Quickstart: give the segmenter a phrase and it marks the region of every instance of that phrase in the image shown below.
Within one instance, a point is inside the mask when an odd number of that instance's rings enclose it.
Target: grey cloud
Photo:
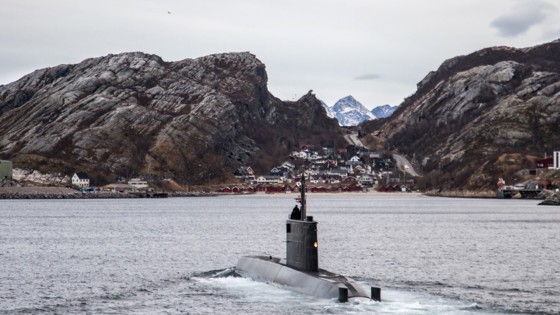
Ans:
[[[355,78],[355,80],[376,80],[381,78],[382,77],[377,74],[363,74],[365,75],[361,75]]]
[[[538,25],[546,19],[549,12],[558,10],[557,7],[546,2],[542,1],[525,1],[519,3],[507,13],[495,19],[491,24],[491,26],[497,29],[501,36],[512,37],[522,34],[534,25]]]

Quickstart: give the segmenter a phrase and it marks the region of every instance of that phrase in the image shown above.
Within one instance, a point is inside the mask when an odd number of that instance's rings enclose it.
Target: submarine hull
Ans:
[[[303,271],[292,268],[286,265],[285,261],[269,256],[244,256],[239,259],[236,267],[236,271],[243,276],[248,277],[256,281],[278,284],[296,292],[322,298],[340,298],[340,288],[347,288],[347,298],[353,298],[357,297],[370,298],[367,291],[355,282],[343,276],[321,269],[317,271]]]
[[[286,223],[286,241],[287,247],[286,260],[269,256],[245,256],[240,258],[236,266],[236,272],[244,276],[266,283],[275,283],[293,291],[321,298],[337,298],[341,302],[346,302],[350,298],[370,298],[368,292],[357,283],[343,276],[319,268],[318,252],[317,223],[312,216],[307,216],[307,205],[305,195],[305,175],[301,175],[301,196],[298,201],[301,205],[301,211],[296,205]],[[371,298],[380,301],[380,289],[371,287]]]

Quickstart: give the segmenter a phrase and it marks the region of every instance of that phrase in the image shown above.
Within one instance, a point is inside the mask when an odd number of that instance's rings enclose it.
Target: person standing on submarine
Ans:
[[[293,208],[291,215],[290,214],[290,219],[295,220],[301,220],[301,214],[300,210],[297,205]]]

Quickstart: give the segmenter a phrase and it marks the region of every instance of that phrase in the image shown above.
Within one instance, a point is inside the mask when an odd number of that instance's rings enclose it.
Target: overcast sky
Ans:
[[[122,52],[135,51],[157,54],[167,61],[174,61],[216,53],[250,51],[266,65],[269,81],[268,86],[273,95],[285,100],[295,100],[312,88],[317,96],[331,106],[340,98],[352,95],[368,108],[386,104],[398,105],[416,90],[416,85],[429,71],[434,70],[446,59],[492,46],[529,47],[560,38],[560,2],[556,0],[346,0],[208,0],[0,0],[0,84],[7,84],[36,69],[71,63],[77,63],[87,58]]]

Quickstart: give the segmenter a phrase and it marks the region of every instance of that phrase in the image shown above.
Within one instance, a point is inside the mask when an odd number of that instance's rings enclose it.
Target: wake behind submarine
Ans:
[[[257,281],[269,283],[276,283],[293,291],[321,298],[337,298],[341,302],[347,302],[349,298],[361,297],[381,301],[380,288],[372,287],[370,293],[357,283],[343,276],[319,268],[318,259],[317,224],[313,217],[306,215],[305,182],[305,176],[301,177],[301,196],[299,201],[301,205],[300,213],[294,212],[286,222],[287,244],[286,260],[270,256],[244,256],[239,259],[236,266],[236,271],[241,275]]]

